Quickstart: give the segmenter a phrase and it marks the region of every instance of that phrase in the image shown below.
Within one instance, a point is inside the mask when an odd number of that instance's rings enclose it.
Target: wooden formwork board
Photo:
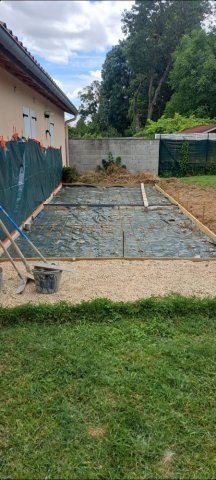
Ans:
[[[168,198],[170,202],[177,206],[198,228],[215,242],[216,242],[216,234],[213,232],[201,222],[192,214],[176,200],[158,185],[155,185],[155,188],[167,198]]]
[[[141,183],[141,190],[144,206],[146,209],[147,209],[149,205],[148,202],[146,193],[144,183]]]
[[[76,262],[87,261],[91,262],[110,261],[121,261],[128,262],[139,261],[143,262],[148,261],[177,261],[200,262],[212,262],[216,261],[216,257],[165,257],[146,256],[142,257],[47,257],[47,261],[50,262],[62,263],[60,262]],[[40,261],[40,257],[28,257],[26,259],[28,263],[32,263]],[[7,263],[10,261],[6,258],[0,258],[0,263]],[[14,258],[14,261],[20,262],[22,260],[19,258]]]
[[[32,213],[32,214],[27,217],[22,223],[19,227],[22,231],[23,230],[25,225],[30,223],[33,219],[35,219],[40,212],[44,209],[44,205],[50,203],[53,198],[59,191],[62,187],[62,183],[60,182],[56,188],[53,191],[49,197],[45,201],[40,203]],[[15,240],[20,236],[20,234],[17,230],[13,230],[11,233],[11,237]],[[5,247],[5,248],[9,248],[11,244],[10,239],[6,239],[2,242]],[[2,252],[1,254],[0,252],[0,256],[4,253]]]

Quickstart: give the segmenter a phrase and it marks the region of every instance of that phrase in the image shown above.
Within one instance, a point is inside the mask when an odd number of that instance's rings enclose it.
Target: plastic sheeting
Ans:
[[[79,187],[64,187],[36,218],[33,223],[28,236],[46,257],[120,257],[124,256],[135,257],[151,256],[192,257],[196,256],[205,257],[211,257],[216,255],[216,247],[208,237],[204,234],[173,204],[153,187],[147,186],[146,191],[150,209],[144,210],[140,188],[101,187],[97,188]],[[26,241],[19,237],[17,243],[28,258],[35,255]],[[10,254],[17,256],[15,252],[10,248]],[[78,206],[72,206],[75,202]],[[110,206],[104,208],[105,204]]]
[[[160,142],[159,171],[159,175],[166,175],[173,176],[180,175],[181,171],[180,167],[181,163],[182,153],[182,147],[183,143],[188,142],[188,149],[189,157],[188,155],[189,165],[189,173],[194,174],[216,173],[216,141],[207,139],[208,140],[181,140],[161,139]],[[211,171],[212,168],[215,171]]]
[[[12,140],[6,143],[6,149],[0,148],[0,203],[3,207],[14,219],[19,226],[29,215],[30,215],[41,202],[48,198],[51,193],[61,180],[62,170],[62,163],[61,150],[52,148],[41,148],[40,144],[32,140],[25,142]],[[0,216],[10,231],[13,229],[2,214]],[[5,237],[0,231],[0,239]]]

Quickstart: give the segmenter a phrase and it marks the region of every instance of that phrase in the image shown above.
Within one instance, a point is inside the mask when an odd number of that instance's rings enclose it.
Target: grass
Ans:
[[[204,187],[212,187],[216,188],[216,175],[199,175],[201,176],[196,176],[184,177],[180,178],[181,181],[189,185],[194,185],[192,184],[198,185]]]
[[[214,341],[216,310],[216,299],[187,299],[179,297],[169,297],[162,299],[149,299],[133,303],[115,303],[105,300],[98,300],[76,306],[64,304],[49,306],[22,306],[11,309],[0,308],[1,328],[1,360],[2,380],[1,427],[0,440],[3,453],[0,470],[0,478],[27,479],[150,479],[165,478],[198,479],[215,479],[215,384],[216,350]]]

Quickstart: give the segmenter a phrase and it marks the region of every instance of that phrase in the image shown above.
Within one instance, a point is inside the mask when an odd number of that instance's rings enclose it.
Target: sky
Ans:
[[[39,0],[26,0],[22,1],[2,0],[0,4],[0,20],[5,22],[7,26],[24,44],[77,107],[79,106],[78,92],[94,80],[101,80],[101,68],[107,52],[123,37],[121,26],[121,16],[125,8],[129,10],[133,5],[134,1],[102,0],[84,0],[80,1],[72,0],[65,1]]]

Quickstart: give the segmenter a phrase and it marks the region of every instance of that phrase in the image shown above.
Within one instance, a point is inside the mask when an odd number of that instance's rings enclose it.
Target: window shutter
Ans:
[[[36,139],[36,116],[34,111],[30,109],[30,116],[31,132],[31,138]]]
[[[31,130],[30,117],[30,113],[29,108],[25,107],[23,107],[23,113],[24,131],[24,135],[26,138],[30,137],[31,139]]]
[[[54,118],[53,114],[51,114],[49,120],[49,124],[50,140],[50,145],[53,146],[54,146]]]

